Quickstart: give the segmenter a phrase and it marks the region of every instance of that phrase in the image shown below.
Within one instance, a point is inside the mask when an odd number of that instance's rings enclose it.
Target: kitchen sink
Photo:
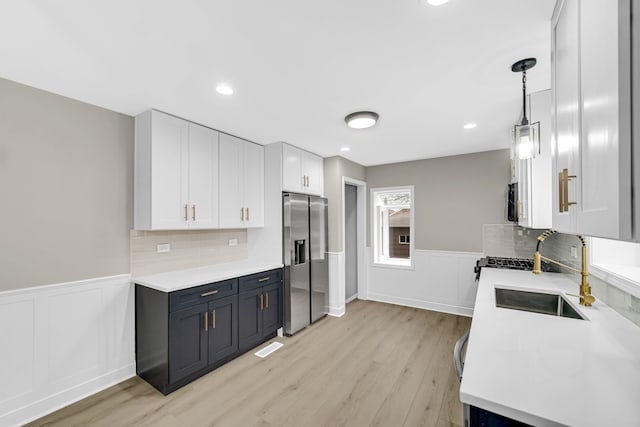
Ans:
[[[498,307],[531,312],[584,320],[584,319],[571,305],[562,295],[556,294],[500,288],[495,287],[496,305]]]

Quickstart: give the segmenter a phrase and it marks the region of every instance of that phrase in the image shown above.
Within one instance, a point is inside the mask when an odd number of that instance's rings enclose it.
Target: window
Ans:
[[[592,273],[596,276],[636,296],[640,296],[640,244],[599,238],[590,238],[591,257],[590,261]]]
[[[372,216],[372,222],[373,230],[372,235],[374,255],[374,263],[402,267],[411,267],[413,250],[413,185],[404,187],[396,187],[372,189],[372,201],[373,205]]]

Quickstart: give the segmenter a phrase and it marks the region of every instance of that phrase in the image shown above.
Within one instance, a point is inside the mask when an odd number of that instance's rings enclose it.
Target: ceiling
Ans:
[[[284,141],[325,156],[341,155],[365,166],[504,148],[509,146],[510,130],[521,112],[521,75],[510,72],[511,63],[526,57],[536,57],[539,64],[528,73],[528,92],[550,88],[550,20],[555,0],[453,0],[439,7],[425,5],[418,0],[204,0],[113,0],[107,1],[61,0],[54,1],[4,0],[0,3],[0,76],[15,81],[134,116],[152,107],[263,144]],[[343,116],[357,110],[371,110],[380,114],[379,124],[365,131],[346,128]],[[228,82],[236,92],[230,96],[218,95],[213,88],[219,82]],[[469,122],[477,123],[476,129],[462,129]],[[342,146],[351,147],[349,152],[340,152]]]

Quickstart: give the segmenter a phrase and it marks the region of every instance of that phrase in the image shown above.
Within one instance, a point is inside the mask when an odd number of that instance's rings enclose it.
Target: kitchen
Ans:
[[[0,184],[5,202],[0,296],[3,342],[12,344],[2,351],[0,425],[15,425],[31,421],[102,390],[124,399],[128,391],[108,388],[136,376],[134,278],[213,265],[242,262],[266,268],[282,266],[282,191],[283,151],[289,147],[323,158],[321,186],[316,192],[328,199],[328,316],[293,337],[276,337],[286,345],[263,361],[284,376],[287,354],[298,346],[308,358],[315,340],[328,348],[333,341],[347,346],[337,326],[359,313],[370,317],[378,310],[345,304],[345,268],[356,265],[358,304],[372,304],[398,318],[418,317],[427,324],[446,318],[454,332],[461,336],[475,312],[476,290],[488,289],[483,281],[476,287],[473,266],[485,255],[534,258],[536,237],[549,226],[522,228],[507,222],[505,190],[513,178],[510,129],[521,119],[521,76],[509,69],[516,60],[535,56],[539,62],[527,74],[527,95],[553,88],[550,50],[555,2],[451,1],[439,7],[415,0],[398,4],[379,2],[313,5],[222,2],[213,6],[194,1],[188,7],[64,2],[55,6],[16,1],[3,5],[0,80]],[[153,108],[264,148],[264,224],[157,231],[136,225],[136,116]],[[412,220],[408,242],[412,255],[408,267],[384,265],[384,253],[377,253],[373,214],[374,192],[390,188],[410,189]],[[619,330],[638,326],[638,292],[629,282],[592,265],[590,278],[596,309],[603,302],[628,319]],[[556,215],[551,225],[568,233],[550,237],[541,247],[543,256],[579,263],[576,216]],[[344,184],[357,187],[355,264],[347,262]],[[198,385],[256,357],[250,351],[166,397],[197,394]],[[343,118],[358,110],[378,112],[380,121],[370,129],[348,129]],[[356,408],[338,399],[347,392],[320,375],[317,380],[332,390],[345,415]],[[439,407],[462,404],[448,386],[437,389]],[[558,157],[550,178],[551,201],[559,200],[557,177],[566,168]],[[380,322],[374,325],[390,340],[399,340],[405,331]],[[445,380],[455,375],[450,358],[453,342],[446,348]],[[219,82],[229,83],[235,93],[223,96],[213,90]],[[307,407],[310,414],[332,414],[330,397],[322,409]],[[286,413],[286,405],[272,395],[264,401]],[[616,249],[598,250],[602,266],[616,263],[605,258]],[[256,208],[237,203],[243,214],[255,219]],[[373,350],[377,347],[358,338],[351,347]],[[163,396],[143,383],[138,389],[160,400]],[[166,414],[165,424],[180,423],[177,412]],[[303,172],[305,183],[317,185],[317,175]],[[404,407],[392,398],[390,407],[386,417]],[[591,179],[581,185],[596,185],[595,194],[610,194]],[[462,424],[462,415],[453,409],[450,423]],[[272,409],[263,420],[284,420]],[[579,293],[579,279],[571,276],[572,292]],[[468,361],[468,376],[477,376],[473,360]],[[369,360],[361,356],[346,364],[352,367]],[[200,205],[186,216],[202,218]],[[241,394],[243,384],[225,384]],[[604,81],[583,69],[583,77]],[[392,390],[397,397],[410,393],[405,389]],[[572,198],[578,179],[568,183]],[[631,180],[620,168],[619,181]],[[629,198],[626,209],[638,215]],[[466,29],[457,35],[450,31],[455,26]],[[230,187],[218,186],[219,198]],[[400,307],[412,307],[410,312],[395,312]],[[588,318],[590,308],[577,306]],[[469,345],[474,346],[474,324]]]

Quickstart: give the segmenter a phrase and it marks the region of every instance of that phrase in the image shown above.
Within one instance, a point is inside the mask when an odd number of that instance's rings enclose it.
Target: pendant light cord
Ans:
[[[526,125],[529,123],[526,114],[526,70],[523,69],[523,74],[522,81],[523,87],[522,91],[523,95],[523,117],[521,123],[521,125]]]

